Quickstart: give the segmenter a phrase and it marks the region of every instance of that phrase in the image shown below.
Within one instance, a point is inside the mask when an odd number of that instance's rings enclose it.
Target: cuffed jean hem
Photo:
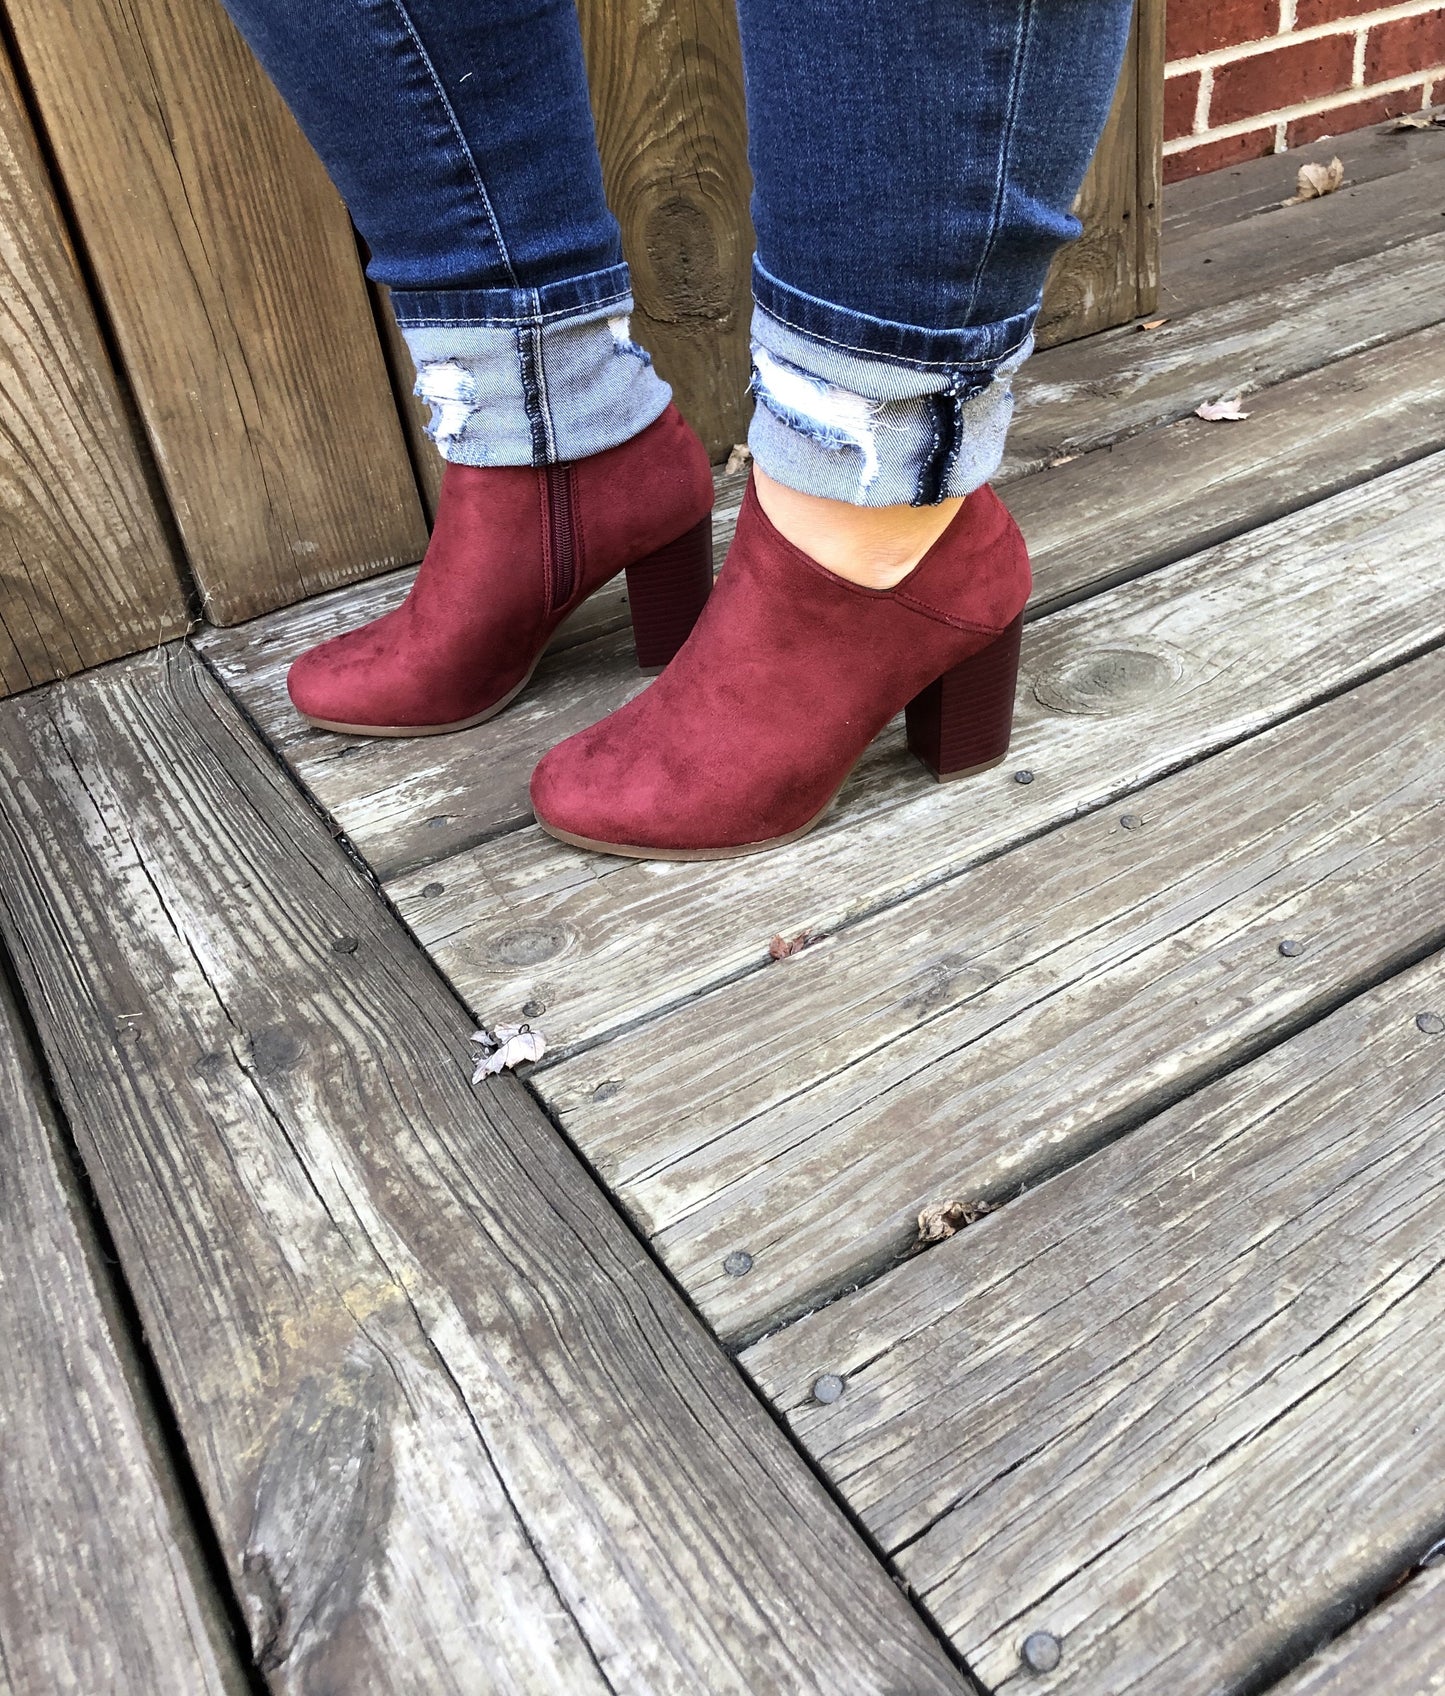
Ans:
[[[583,458],[629,440],[657,418],[671,401],[671,388],[654,372],[649,354],[631,339],[628,320],[633,307],[625,265],[538,289],[394,291],[390,299],[417,370],[415,393],[432,407],[427,432],[447,461],[475,466],[545,465]]]
[[[1038,308],[1001,323],[951,332],[876,321],[793,292],[788,300],[774,279],[765,293],[790,313],[786,321],[759,300],[752,318],[753,389],[757,402],[748,440],[754,459],[772,478],[794,489],[863,506],[925,505],[968,494],[990,480],[999,466],[1013,409],[1011,378],[1033,349],[1032,327]],[[942,357],[907,357],[901,348]],[[826,333],[799,329],[800,320]]]

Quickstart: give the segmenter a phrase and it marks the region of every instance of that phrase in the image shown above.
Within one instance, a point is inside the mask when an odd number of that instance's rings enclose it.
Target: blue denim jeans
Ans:
[[[1130,23],[1128,0],[739,0],[754,181],[753,455],[788,486],[865,505],[933,502],[978,488],[997,468],[1012,407],[1010,377],[1028,353],[1045,275],[1056,249],[1079,232],[1070,209],[1107,114]],[[546,464],[585,456],[626,440],[660,415],[671,393],[630,333],[631,294],[616,223],[604,198],[574,0],[224,0],[327,167],[370,251],[368,275],[388,286],[443,456],[470,465]]]

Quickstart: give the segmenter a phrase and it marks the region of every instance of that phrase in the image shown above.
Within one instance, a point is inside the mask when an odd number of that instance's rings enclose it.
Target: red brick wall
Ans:
[[[1407,0],[1384,6],[1376,0],[1167,0],[1164,180],[1169,181],[1370,124],[1445,100],[1445,0]]]

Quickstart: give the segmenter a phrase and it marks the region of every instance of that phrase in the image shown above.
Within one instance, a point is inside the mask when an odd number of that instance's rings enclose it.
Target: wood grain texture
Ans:
[[[748,860],[671,864],[622,861],[564,847],[533,829],[510,834],[387,885],[402,914],[469,1003],[488,1019],[511,1018],[529,1000],[547,1004],[546,1032],[560,1050],[589,1042],[766,963],[770,936],[831,933],[1080,813],[1106,805],[1183,764],[1238,740],[1442,639],[1445,617],[1430,564],[1438,546],[1437,505],[1445,494],[1445,456],[1437,455],[1036,622],[1027,629],[1013,746],[1007,764],[964,785],[932,784],[890,731],[866,751],[832,813],[803,843]],[[1014,782],[1016,769],[1031,770],[1032,783]]]
[[[1388,1696],[1436,1696],[1445,1689],[1445,1662],[1440,1649],[1445,1639],[1445,1567],[1438,1566],[1419,1575],[1276,1687],[1276,1696]]]
[[[1037,345],[1043,348],[1128,322],[1156,305],[1159,272],[1163,67],[1163,0],[1139,0],[1110,115],[1074,208],[1084,227],[1080,239],[1059,252],[1049,273],[1036,332]]]
[[[760,1344],[745,1361],[990,1689],[1092,1696],[1201,1696],[1261,1689],[1368,1602],[1438,1536],[1445,1430],[1437,1345],[1445,1312],[1445,1037],[1421,1030],[1416,1015],[1445,1007],[1445,958],[1438,954],[1172,1109],[1115,1145],[866,1289]],[[1063,1642],[1057,1671],[1031,1674],[1019,1663],[1022,1638],[1041,1629]],[[828,1408],[810,1399],[809,1386],[825,1370],[845,1378],[845,1393]]]
[[[1158,312],[1177,323],[1182,314],[1197,312],[1334,269],[1350,261],[1374,260],[1380,271],[1388,268],[1392,251],[1439,229],[1445,160],[1439,157],[1368,182],[1351,182],[1329,195],[1298,204],[1273,203],[1224,224],[1202,219],[1174,228],[1164,247],[1166,264]],[[1253,192],[1272,191],[1276,173],[1266,171]],[[1273,166],[1275,159],[1256,162]]]
[[[1341,156],[1349,186],[1375,185],[1401,172],[1445,162],[1445,132],[1437,129],[1391,133],[1387,126],[1360,130],[1292,148],[1286,152],[1182,180],[1166,188],[1163,205],[1162,235],[1165,245],[1199,230],[1221,231],[1232,223],[1278,209],[1282,201],[1296,193],[1298,170],[1303,163],[1328,163],[1333,156]]]
[[[579,9],[607,198],[620,224],[636,302],[634,333],[654,356],[658,372],[674,385],[679,407],[717,460],[745,436],[750,415],[748,334],[753,236],[748,206],[751,184],[737,17],[730,0],[580,0]]]
[[[187,627],[188,609],[177,558],[91,309],[8,57],[0,52],[0,694],[15,692],[178,635]]]
[[[286,691],[286,674],[294,658],[311,645],[387,613],[406,596],[416,572],[404,571],[279,611],[238,630],[201,630],[194,641],[296,776],[352,840],[381,879],[431,863],[531,820],[526,787],[537,758],[563,734],[560,723],[591,723],[644,683],[633,654],[625,583],[621,576],[588,598],[557,631],[533,687],[497,722],[426,742],[340,737],[311,728],[294,712]],[[715,473],[714,546],[719,565],[732,538],[745,476]]]
[[[319,163],[221,9],[210,0],[164,0],[138,9],[122,0],[11,0],[10,20],[84,248],[144,421],[209,621],[231,623],[307,594],[421,557],[426,531],[348,220]]]
[[[428,524],[434,520],[440,492],[444,462],[434,443],[426,432],[431,409],[414,394],[416,368],[391,306],[389,290],[380,285],[369,285],[384,353],[417,481],[418,490]]]
[[[223,1616],[201,1562],[112,1302],[75,1181],[8,988],[0,977],[0,1118],[5,1140],[0,1196],[0,1519],[0,1688],[12,1696],[237,1696],[246,1689]]]
[[[1429,656],[1152,786],[1132,802],[1127,826],[1113,808],[1049,834],[816,945],[785,965],[740,979],[538,1077],[547,1102],[725,1342],[747,1341],[908,1256],[921,1210],[953,1201],[999,1203],[1430,947],[1445,943],[1445,752],[1439,747],[1437,702],[1445,685],[1445,658]],[[745,1276],[728,1276],[723,1261],[740,1248],[753,1260]],[[1303,955],[1280,957],[1284,938],[1303,943]]]
[[[327,1689],[444,1692],[964,1691],[936,1643],[516,1080],[470,1088],[469,1023],[454,999],[192,655],[169,649],[15,703],[0,715],[0,912],[59,1092],[90,1169],[252,1631],[255,1654],[278,1696]]]
[[[1111,330],[1059,350],[1047,372],[1031,361],[1014,381],[1019,405],[1004,461],[1004,479],[1042,468],[1062,455],[1086,452],[1156,424],[1189,415],[1198,403],[1228,394],[1246,395],[1441,321],[1442,290],[1445,286],[1445,235],[1418,236],[1381,257],[1374,255],[1309,272],[1195,311],[1155,331]]]

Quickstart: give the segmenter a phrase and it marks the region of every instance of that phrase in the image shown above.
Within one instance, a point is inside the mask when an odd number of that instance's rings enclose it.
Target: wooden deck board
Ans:
[[[1445,1430],[1438,1343],[1445,1314],[1445,1036],[1421,1029],[1416,1016],[1445,1007],[1445,956],[1435,955],[1174,1108],[1105,1151],[862,1291],[761,1343],[743,1359],[991,1690],[1066,1690],[1073,1696],[1189,1695],[1258,1688],[1374,1596],[1439,1534]],[[1032,1675],[1019,1664],[1022,1639],[1046,1630],[1064,1645],[1057,1673]],[[825,1407],[809,1391],[823,1372],[843,1377],[843,1395]]]
[[[1445,939],[1445,751],[1438,732],[1445,654],[1439,651],[1155,785],[1131,803],[1139,828],[1123,829],[1113,808],[1030,843],[755,976],[748,977],[537,1076],[535,1085],[724,1340],[748,1340],[908,1254],[925,1206],[1004,1199]],[[738,1249],[752,1256],[746,1276],[728,1276],[724,1259]],[[1277,953],[1285,938],[1305,944],[1293,959]]]
[[[63,1104],[88,1165],[271,1689],[284,1696],[325,1688],[413,1693],[791,1691],[964,1691],[961,1676],[518,1083],[469,1086],[470,1026],[462,1011],[202,667],[186,650],[166,650],[12,702],[0,714],[0,917]]]
[[[1041,468],[1062,455],[1088,451],[1161,422],[1189,415],[1198,403],[1228,394],[1248,394],[1439,321],[1442,285],[1445,281],[1445,233],[1422,235],[1382,255],[1368,255],[1323,269],[1285,277],[1269,288],[1232,297],[1146,333],[1128,328],[1109,331],[1059,349],[1051,367],[1026,366],[1014,383],[1021,403],[1003,464],[1006,477]]]
[[[4,1131],[4,1170],[0,1180],[0,1629],[0,1687],[11,1696],[238,1696],[247,1688],[222,1613],[188,1525],[134,1364],[120,1328],[72,1173],[5,980],[0,976],[0,1124]]]
[[[832,932],[1079,814],[1115,801],[1180,765],[1228,745],[1444,638],[1445,613],[1432,576],[1445,484],[1445,456],[1436,455],[1034,623],[1025,634],[1020,704],[1009,762],[965,785],[934,785],[889,732],[867,752],[828,819],[802,843],[752,859],[678,865],[625,861],[566,848],[533,827],[388,884],[402,914],[468,1002],[486,1019],[512,1018],[527,1003],[544,1003],[547,1035],[562,1049],[588,1043],[747,971],[764,967],[771,935]],[[1028,786],[1012,780],[1016,769],[1033,771]]]
[[[1445,1640],[1445,1567],[1438,1566],[1418,1576],[1276,1688],[1273,1696],[1436,1696],[1445,1689],[1445,1658],[1440,1649]]]
[[[368,865],[453,986],[490,1022],[527,1012],[554,1045],[528,1081],[855,1513],[988,1688],[1088,1696],[1253,1696],[1298,1666],[1283,1692],[1423,1696],[1440,1626],[1433,1573],[1380,1600],[1445,1532],[1441,1324],[1445,1039],[1416,1013],[1445,1014],[1442,830],[1445,619],[1435,587],[1445,505],[1444,138],[1374,135],[1342,142],[1351,188],[1285,211],[1296,156],[1185,187],[1166,250],[1164,329],[1108,333],[1034,360],[1005,477],[1038,564],[1017,740],[1007,768],[959,789],[929,786],[891,735],[869,751],[828,825],[798,848],[734,865],[638,865],[571,852],[528,826],[524,781],[542,749],[635,690],[619,585],[561,634],[528,696],[493,726],[425,744],[355,742],[304,731],[284,700],[284,668],[297,649],[395,603],[407,573],[198,640],[207,662]],[[212,1511],[278,1691],[438,1638],[475,1591],[479,1543],[514,1555],[485,1580],[534,1635],[482,1650],[523,1688],[731,1688],[952,1689],[950,1670],[745,1396],[667,1286],[514,1085],[476,1099],[458,1080],[467,1023],[203,676],[170,657],[143,699],[138,670],[114,672],[80,708],[58,690],[3,755],[77,821],[2,887],[25,932],[60,939],[22,959],[67,1105],[105,1057],[73,1006],[78,981],[128,1015],[154,984],[181,985],[138,1021],[80,1128],[164,1369]],[[363,1425],[384,1457],[320,1516],[278,1455],[351,1453]],[[327,1609],[352,1567],[323,1557],[338,1513],[370,1525],[388,1502],[343,1633]],[[454,1586],[419,1623],[387,1581],[412,1547],[431,1548]],[[909,1255],[922,1204],[982,1198],[1006,1204],[949,1242]],[[103,865],[125,970],[86,952],[95,895],[59,896]],[[161,1052],[180,1070],[143,1135],[128,1096]],[[1210,426],[1187,416],[1199,398],[1249,391],[1248,423]],[[1019,1645],[1031,1629],[1060,1636],[1059,1672],[1025,1674]],[[429,1483],[420,1443],[452,1457],[455,1501]],[[825,933],[786,965],[766,959],[771,934]],[[292,1616],[321,1621],[288,1636],[257,1572],[286,1589]],[[464,1688],[428,1661],[417,1688]],[[813,1398],[822,1373],[842,1375],[839,1401]],[[201,816],[223,852],[183,841]]]

